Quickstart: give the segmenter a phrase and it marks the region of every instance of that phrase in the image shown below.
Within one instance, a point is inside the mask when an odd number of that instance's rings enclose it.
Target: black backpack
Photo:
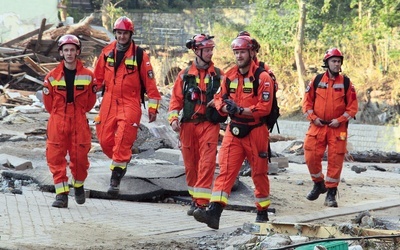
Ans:
[[[279,133],[280,133],[279,126],[277,121],[280,116],[280,108],[279,108],[276,96],[276,79],[273,73],[267,72],[270,76],[273,81],[273,87],[274,93],[273,97],[271,110],[270,114],[262,118],[263,122],[268,126],[269,132],[272,132],[275,125],[276,124],[278,132]],[[263,62],[260,62],[259,66],[256,71],[254,75],[253,88],[253,92],[255,96],[258,94],[259,81],[259,77],[262,72],[266,72]]]

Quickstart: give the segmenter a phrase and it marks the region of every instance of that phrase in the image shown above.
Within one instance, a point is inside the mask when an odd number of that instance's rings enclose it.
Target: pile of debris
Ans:
[[[58,65],[59,55],[57,44],[60,37],[66,34],[73,34],[79,37],[82,43],[82,52],[80,57],[84,62],[86,66],[92,66],[96,55],[98,55],[102,48],[110,41],[110,37],[105,31],[97,30],[90,25],[94,18],[93,16],[89,16],[80,22],[72,25],[53,28],[53,24],[46,24],[46,19],[43,19],[40,28],[13,39],[4,43],[0,44],[0,84],[6,88],[19,90],[36,91],[42,89],[43,80],[47,73]],[[0,103],[5,103],[3,99]]]

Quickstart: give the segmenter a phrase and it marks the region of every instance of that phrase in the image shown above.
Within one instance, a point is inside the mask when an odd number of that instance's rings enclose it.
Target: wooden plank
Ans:
[[[25,51],[21,49],[10,48],[0,47],[0,53],[5,54],[23,53]]]
[[[33,77],[26,74],[24,76],[25,80],[26,79],[41,85],[43,85],[43,81],[41,81]]]
[[[28,56],[31,56],[35,54],[31,53],[28,53],[30,54],[25,54],[21,55],[8,57],[2,58],[0,58],[1,63],[3,61],[4,61],[16,59],[21,58]]]
[[[28,57],[24,57],[24,61],[28,64],[28,66],[32,67],[32,69],[36,71],[40,74],[45,74],[48,72],[46,71],[42,68],[42,67],[32,60],[32,58]]]
[[[40,30],[39,28],[38,38],[34,51],[36,54],[39,50],[41,45],[40,44],[42,40],[42,36],[45,28],[46,18],[43,18],[42,20]]]
[[[1,46],[7,46],[9,47],[15,43],[22,41],[35,35],[39,33],[40,29],[40,28],[25,34],[16,38],[1,44],[0,45]],[[46,24],[43,31],[47,30],[53,26],[53,24],[48,24],[47,26]]]

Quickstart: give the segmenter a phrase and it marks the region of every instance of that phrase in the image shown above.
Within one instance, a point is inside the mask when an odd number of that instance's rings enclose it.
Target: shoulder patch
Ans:
[[[262,93],[262,100],[268,102],[270,99],[270,92],[266,91]]]
[[[310,85],[308,85],[305,91],[307,94],[309,92],[311,88]]]
[[[49,93],[49,89],[46,87],[44,87],[43,90],[42,90],[44,95],[48,95]]]
[[[147,73],[149,78],[152,79],[154,78],[154,74],[152,70],[149,70]]]

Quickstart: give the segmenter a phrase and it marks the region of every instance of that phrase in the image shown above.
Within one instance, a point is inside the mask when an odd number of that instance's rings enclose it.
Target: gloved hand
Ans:
[[[226,99],[223,101],[227,104],[226,107],[227,110],[230,115],[233,115],[238,112],[238,108],[237,104],[232,100],[230,99]]]
[[[157,113],[151,112],[149,110],[148,115],[149,119],[149,123],[150,123],[155,121],[157,117]]]

